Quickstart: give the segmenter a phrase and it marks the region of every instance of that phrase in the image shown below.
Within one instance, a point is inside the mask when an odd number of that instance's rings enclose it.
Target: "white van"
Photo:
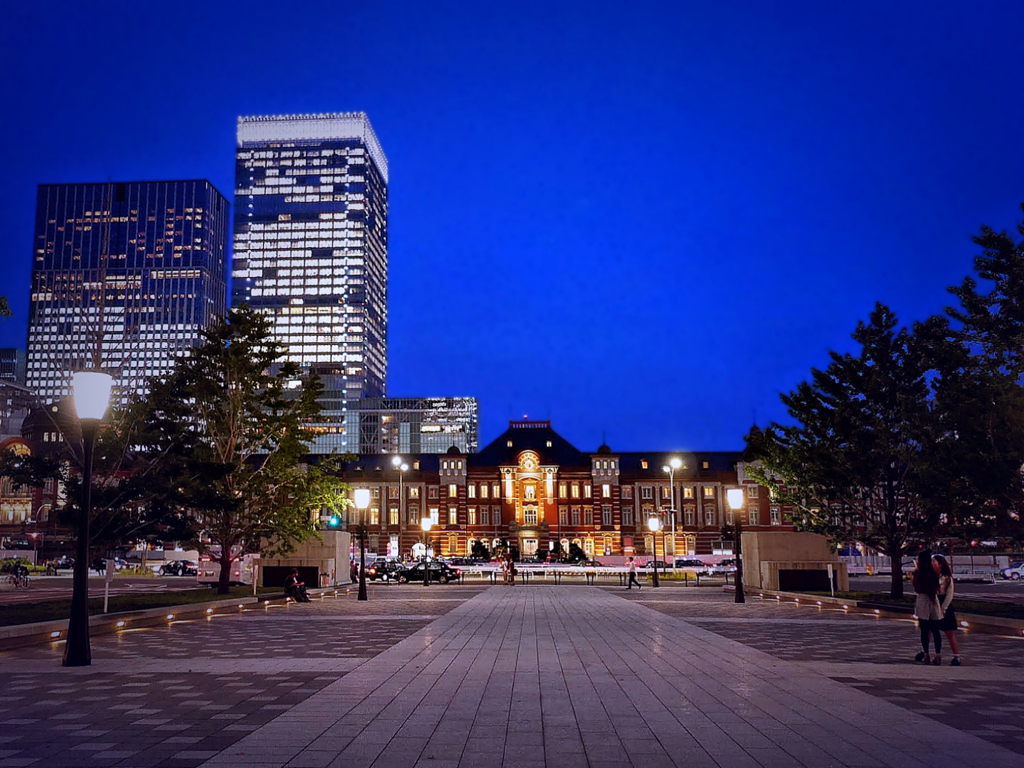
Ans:
[[[255,553],[232,557],[229,582],[234,585],[252,585],[256,576],[260,556]],[[212,552],[200,556],[197,568],[197,583],[205,585],[215,585],[219,583],[221,568],[218,552]]]

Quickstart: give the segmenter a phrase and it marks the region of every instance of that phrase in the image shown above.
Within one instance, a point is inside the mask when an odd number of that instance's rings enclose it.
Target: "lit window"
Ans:
[[[683,498],[688,499],[694,499],[694,491],[693,487],[688,486],[683,488]]]
[[[602,498],[611,498],[611,488],[610,484],[602,484]]]
[[[449,507],[448,516],[448,525],[457,525],[458,521],[457,516],[457,507]]]
[[[747,499],[754,499],[758,498],[759,490],[758,486],[747,486]]]
[[[457,497],[458,489],[456,484],[449,484],[448,495],[451,499]]]
[[[559,482],[559,498],[567,498],[567,484],[564,482]]]
[[[703,488],[703,494],[704,498],[715,498],[715,487],[705,486]]]
[[[571,487],[571,497],[575,499],[580,498],[580,491],[578,483],[573,483]]]
[[[476,498],[476,483],[470,483],[467,487],[467,494],[468,498]]]

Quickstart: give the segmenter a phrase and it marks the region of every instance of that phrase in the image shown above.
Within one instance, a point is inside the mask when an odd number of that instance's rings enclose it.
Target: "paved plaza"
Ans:
[[[1024,647],[1018,639],[966,634],[962,638],[965,667],[924,667],[913,664],[917,633],[910,622],[754,599],[739,607],[717,589],[670,586],[642,591],[580,586],[372,586],[370,602],[358,604],[353,595],[93,638],[93,666],[74,670],[59,667],[61,646],[39,646],[0,653],[0,766],[99,766],[352,768],[604,766],[666,767],[845,766],[1024,766],[1024,734],[1018,720],[1024,699],[1020,661]]]

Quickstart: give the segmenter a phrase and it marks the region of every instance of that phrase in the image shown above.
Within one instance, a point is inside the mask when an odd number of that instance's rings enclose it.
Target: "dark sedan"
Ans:
[[[194,561],[186,560],[176,560],[163,564],[159,570],[160,575],[167,576],[193,576],[197,575],[197,566]]]
[[[434,561],[430,563],[430,581],[443,584],[457,580],[461,573],[459,569],[452,568],[446,564]],[[398,570],[396,575],[399,583],[406,583],[412,581],[424,581],[424,567],[422,563],[415,564]]]
[[[378,580],[387,581],[396,579],[398,571],[404,568],[402,564],[392,560],[378,560],[372,565],[367,567],[366,572],[366,577],[372,581]]]

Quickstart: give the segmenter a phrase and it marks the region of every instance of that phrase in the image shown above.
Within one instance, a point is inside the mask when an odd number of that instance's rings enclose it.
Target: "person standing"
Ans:
[[[642,589],[642,586],[637,579],[637,569],[633,557],[629,557],[627,564],[628,572],[628,576],[627,589],[632,589],[633,584],[636,584],[638,589]]]
[[[952,601],[954,593],[954,585],[952,569],[945,557],[941,555],[934,555],[934,562],[939,578],[939,591],[937,597],[943,615],[938,624],[945,636],[953,654],[951,666],[961,666],[960,649],[956,634],[958,627],[957,619],[952,606]]]
[[[913,573],[913,585],[917,595],[914,612],[918,619],[922,649],[915,657],[915,661],[937,665],[941,665],[941,631],[938,624],[942,618],[942,612],[937,597],[939,590],[939,578],[932,564],[931,551],[926,549],[918,555],[916,568]],[[935,655],[934,661],[929,652],[929,637],[934,641]]]

